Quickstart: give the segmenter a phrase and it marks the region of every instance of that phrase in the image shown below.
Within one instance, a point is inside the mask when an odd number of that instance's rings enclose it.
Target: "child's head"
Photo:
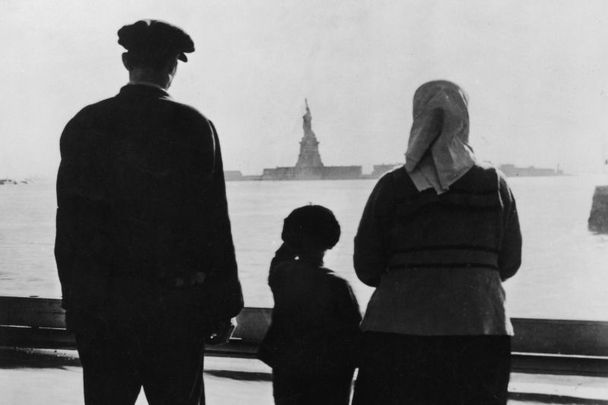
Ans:
[[[284,221],[282,236],[283,241],[296,250],[313,250],[324,251],[330,249],[335,246],[339,239],[340,235],[340,225],[331,210],[319,205],[308,205],[294,209]]]

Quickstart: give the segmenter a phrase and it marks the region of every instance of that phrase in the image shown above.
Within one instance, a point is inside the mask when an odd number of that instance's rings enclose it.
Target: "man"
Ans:
[[[57,183],[58,210],[55,252],[68,328],[74,331],[84,374],[85,404],[134,404],[142,385],[149,404],[204,404],[202,373],[205,338],[223,336],[231,319],[243,306],[228,215],[220,147],[214,125],[193,108],[173,101],[166,92],[175,76],[178,60],[187,61],[186,53],[194,52],[194,43],[184,31],[161,21],[145,20],[120,28],[117,42],[127,49],[122,58],[131,80],[116,96],[84,108],[67,125],[61,137],[61,161]]]

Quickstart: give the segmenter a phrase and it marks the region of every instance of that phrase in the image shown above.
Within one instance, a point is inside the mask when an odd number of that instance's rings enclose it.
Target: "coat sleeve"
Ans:
[[[516,205],[514,197],[504,178],[501,175],[499,187],[500,187],[501,199],[503,203],[503,234],[499,251],[499,258],[498,262],[501,278],[503,281],[513,276],[518,270],[521,264],[522,237],[520,227]]]
[[[56,190],[57,198],[56,233],[54,253],[59,277],[62,289],[62,306],[68,311],[71,306],[71,301],[73,280],[79,257],[92,256],[97,254],[97,248],[105,244],[100,242],[104,227],[107,226],[104,214],[107,203],[104,192],[103,179],[93,162],[96,161],[94,141],[86,137],[86,131],[81,124],[83,120],[81,112],[66,125],[61,137],[60,144],[61,160],[57,177]]]
[[[237,265],[229,216],[227,199],[223,169],[223,165],[219,140],[216,130],[210,121],[210,125],[212,129],[215,151],[213,172],[214,192],[215,197],[212,209],[215,219],[213,226],[214,230],[214,260],[211,266],[215,269],[236,275],[237,273]]]
[[[218,300],[217,304],[219,311],[215,316],[219,318],[230,318],[237,315],[244,306],[242,290],[238,276],[238,271],[229,215],[222,159],[219,139],[215,128],[209,120],[214,143],[214,163],[211,188],[211,192],[213,201],[207,214],[212,217],[212,233],[210,251],[211,256],[210,271],[208,275],[208,281],[217,286]]]
[[[72,141],[74,128],[71,121],[63,131],[60,142],[61,160],[57,177],[56,189],[57,199],[56,228],[56,234],[54,251],[59,278],[62,290],[62,305],[65,310],[70,309],[70,304],[69,299],[71,290],[75,247],[73,246],[74,232],[76,225],[73,213],[78,203],[76,193],[74,193],[74,173],[78,171],[78,165],[74,156]]]
[[[373,287],[377,286],[383,273],[386,271],[389,257],[388,246],[388,225],[394,204],[391,175],[389,174],[380,179],[370,196],[364,209],[354,242],[354,268],[359,279],[364,283]]]

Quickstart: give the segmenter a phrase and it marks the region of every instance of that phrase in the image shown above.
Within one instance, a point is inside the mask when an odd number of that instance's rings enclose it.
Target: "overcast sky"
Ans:
[[[608,152],[608,1],[486,1],[359,1],[223,0],[219,1],[59,0],[52,1],[0,0],[0,46],[4,60],[0,69],[0,85],[5,94],[0,100],[0,176],[53,175],[59,162],[58,139],[65,124],[82,106],[115,95],[128,78],[119,58],[123,50],[117,43],[116,30],[141,18],[160,18],[182,27],[192,36],[197,49],[188,62],[180,65],[170,93],[176,99],[193,105],[215,122],[220,134],[226,169],[238,169],[248,174],[260,173],[262,168],[294,164],[297,158],[305,96],[309,101],[322,158],[326,165],[363,164],[367,170],[373,163],[402,162],[411,123],[411,98],[416,88],[425,81],[441,78],[457,82],[470,97],[471,143],[480,158],[491,162],[555,167],[558,163],[568,171],[600,170]]]

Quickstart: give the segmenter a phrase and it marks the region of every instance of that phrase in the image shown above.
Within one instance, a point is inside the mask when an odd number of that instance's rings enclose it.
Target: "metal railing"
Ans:
[[[512,342],[512,362],[514,371],[530,373],[608,376],[608,322],[575,320],[512,318],[516,334]],[[73,349],[75,345],[74,337],[65,329],[65,315],[58,299],[10,297],[0,297],[0,346],[20,348]],[[238,324],[228,344],[209,346],[206,351],[212,355],[251,358],[256,356],[257,348],[267,330],[271,317],[271,308],[245,308],[236,319]]]

